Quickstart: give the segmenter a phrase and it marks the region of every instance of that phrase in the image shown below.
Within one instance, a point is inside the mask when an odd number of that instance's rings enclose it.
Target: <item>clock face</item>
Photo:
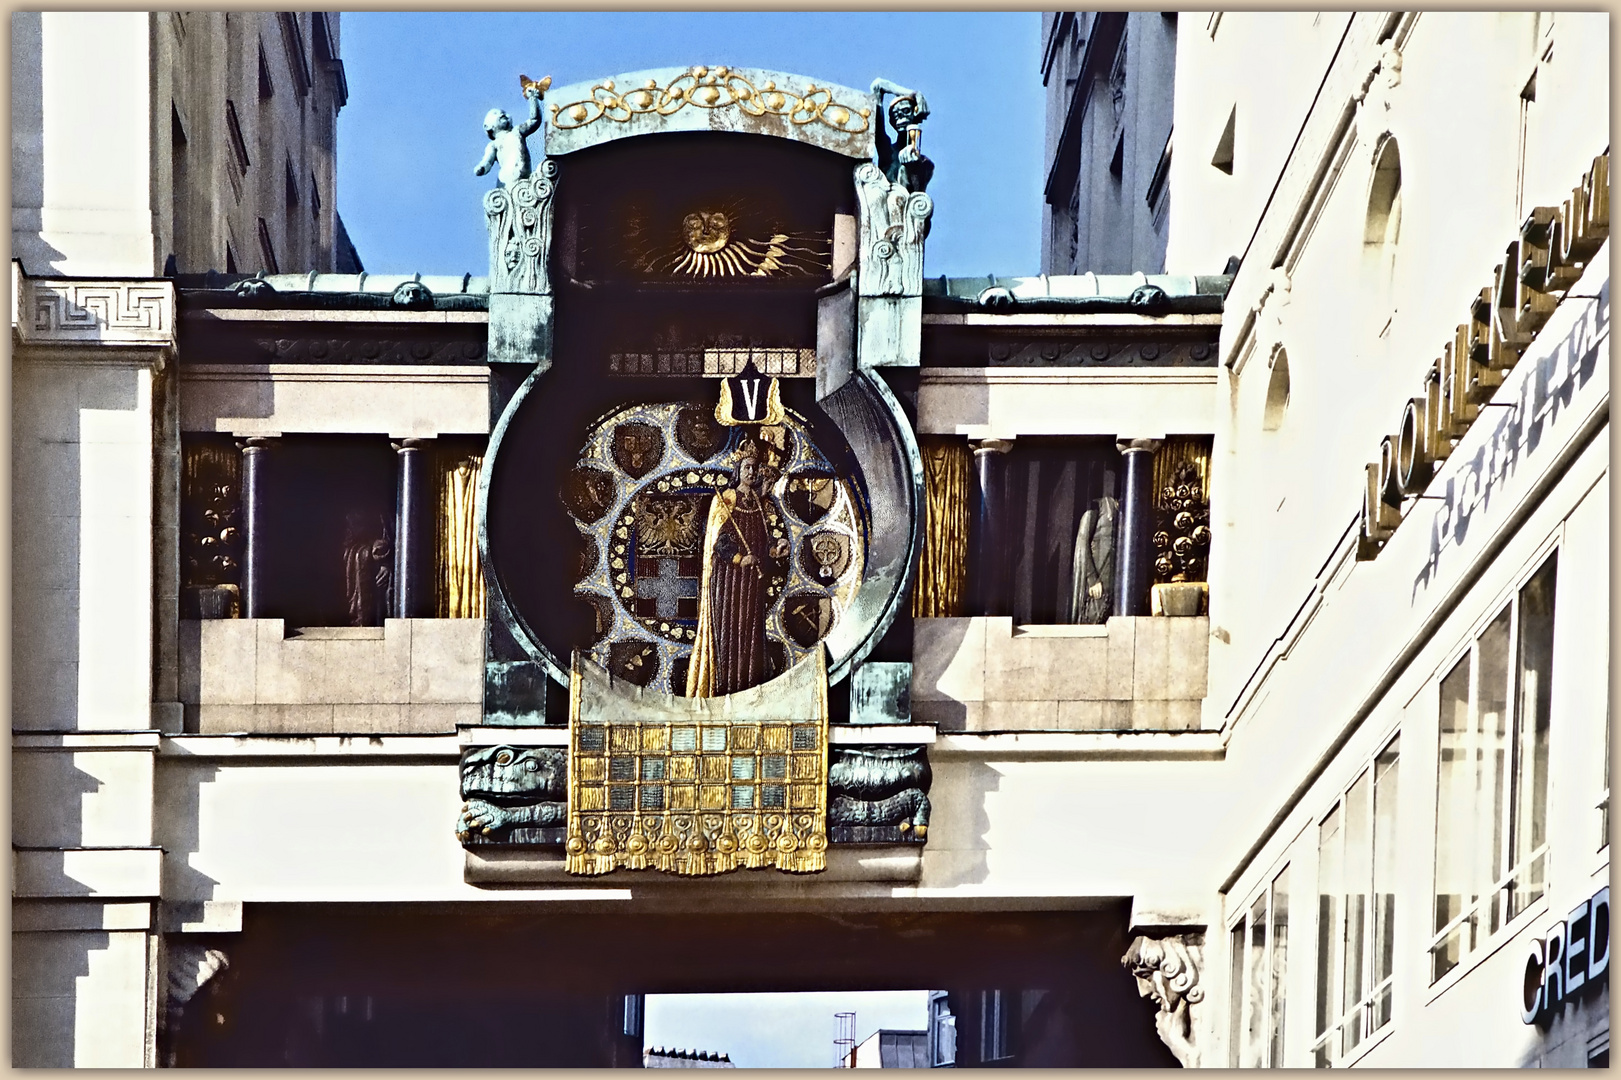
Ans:
[[[591,608],[596,637],[584,651],[618,677],[664,692],[684,693],[687,664],[697,637],[705,535],[712,500],[739,485],[734,453],[744,438],[758,440],[770,461],[759,501],[768,538],[787,551],[765,580],[767,674],[780,674],[814,648],[836,626],[860,586],[866,547],[859,492],[815,444],[804,421],[789,409],[780,425],[723,427],[714,422],[713,406],[690,401],[623,406],[595,424],[561,488],[561,497],[580,535],[581,551],[575,595]]]

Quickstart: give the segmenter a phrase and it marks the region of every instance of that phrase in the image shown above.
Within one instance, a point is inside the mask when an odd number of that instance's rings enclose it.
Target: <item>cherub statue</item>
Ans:
[[[540,102],[552,80],[548,75],[538,82],[530,80],[526,75],[519,75],[524,95],[528,102],[528,116],[525,122],[515,128],[507,111],[498,108],[490,109],[484,120],[485,129],[491,142],[475,170],[475,175],[483,175],[499,163],[498,180],[504,188],[526,178],[531,174],[531,161],[526,141],[541,125]]]
[[[924,192],[934,170],[934,163],[920,152],[921,124],[929,115],[930,111],[922,94],[880,77],[871,82],[871,91],[877,100],[880,117],[875,126],[875,163],[891,183],[899,183],[912,192]],[[895,131],[895,138],[892,142],[882,121],[883,99],[886,94],[893,96],[888,111],[889,122]]]

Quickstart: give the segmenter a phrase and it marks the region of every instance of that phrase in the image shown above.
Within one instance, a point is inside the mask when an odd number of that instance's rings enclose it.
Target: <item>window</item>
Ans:
[[[297,177],[290,154],[285,161],[284,194],[285,209],[292,210],[297,208],[300,201]]]
[[[1018,1005],[1017,991],[986,990],[981,992],[980,1039],[980,1062],[988,1063],[1012,1058],[1015,1053],[1014,1040],[1016,1032],[1016,1012]]]
[[[279,266],[268,224],[264,218],[257,218],[257,229],[264,272],[271,274],[279,273]]]
[[[1228,175],[1232,175],[1234,166],[1234,141],[1236,118],[1236,105],[1234,105],[1229,114],[1211,161],[1212,166]]]
[[[1319,837],[1317,962],[1314,1065],[1325,1068],[1352,1053],[1362,1042],[1389,1023],[1392,1015],[1393,936],[1398,740],[1391,741],[1361,773],[1321,823]]]
[[[1241,1068],[1284,1066],[1285,981],[1288,944],[1289,907],[1288,868],[1287,864],[1254,900],[1246,912],[1230,930],[1231,953],[1230,1012],[1232,1065]]]
[[[954,1066],[956,1062],[956,1019],[951,1010],[948,991],[930,991],[928,1005],[929,1011],[928,1028],[930,1044],[930,1067]]]
[[[1435,888],[1430,976],[1432,983],[1447,974],[1543,894],[1547,877],[1546,817],[1556,556],[1551,555],[1478,637],[1441,682]]]
[[[1290,379],[1287,352],[1280,346],[1273,353],[1264,406],[1262,426],[1263,430],[1272,431],[1281,427],[1290,397]]]
[[[226,105],[226,117],[229,140],[238,176],[245,176],[251,162],[234,102],[227,100]]]
[[[274,96],[274,86],[262,43],[258,50],[258,92],[261,100],[268,100]]]

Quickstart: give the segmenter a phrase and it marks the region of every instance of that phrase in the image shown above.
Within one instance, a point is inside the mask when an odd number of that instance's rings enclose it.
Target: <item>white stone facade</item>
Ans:
[[[580,884],[551,858],[463,848],[456,838],[459,755],[480,744],[560,745],[561,731],[479,726],[485,674],[483,619],[390,619],[377,629],[297,628],[277,619],[180,619],[177,542],[180,434],[486,435],[490,366],[179,363],[175,287],[155,277],[172,251],[183,269],[262,268],[254,199],[282,212],[285,157],[332,210],[330,125],[342,76],[318,56],[301,91],[284,15],[248,14],[14,16],[13,277],[13,1064],[21,1066],[154,1066],[169,1016],[228,964],[247,911],[279,904],[445,905],[440,911],[819,912],[1127,912],[1134,952],[1143,1008],[1183,1064],[1477,1066],[1585,1064],[1608,1041],[1607,991],[1565,1005],[1542,1027],[1519,1022],[1527,948],[1608,881],[1608,629],[1609,441],[1608,245],[1595,255],[1376,555],[1359,545],[1367,470],[1529,212],[1565,200],[1608,147],[1606,15],[1183,14],[1178,25],[1167,264],[1174,274],[1214,274],[1242,254],[1222,315],[924,315],[923,334],[1037,325],[1047,335],[1219,331],[1218,363],[1154,369],[927,365],[919,373],[919,431],[976,440],[1212,438],[1209,614],[1114,617],[1099,626],[1032,625],[981,615],[915,621],[910,725],[861,736],[927,745],[933,776],[928,844],[905,852],[833,851],[825,877],[680,880],[624,871]],[[1434,978],[1442,804],[1442,684],[1552,556],[1557,562],[1541,842],[1547,889]],[[1373,974],[1346,998],[1347,920],[1319,925],[1350,894],[1334,828],[1360,814],[1370,825],[1367,902],[1393,914],[1354,943]],[[281,270],[327,267],[335,218],[302,225],[265,215]],[[182,129],[202,156],[199,202],[171,216],[153,208],[185,201],[162,133]],[[63,73],[69,39],[137,93],[94,95]],[[236,200],[223,98],[236,102],[252,162]],[[1325,1048],[1316,1002],[1330,1023],[1357,1022],[1357,1039]],[[118,130],[116,140],[69,142],[85,115]],[[1400,145],[1400,203],[1392,204],[1385,148]],[[1235,121],[1230,169],[1211,165],[1230,117]],[[313,56],[316,15],[293,18]],[[274,86],[260,98],[258,47]],[[106,169],[76,169],[93,148]],[[391,312],[402,325],[442,316]]]

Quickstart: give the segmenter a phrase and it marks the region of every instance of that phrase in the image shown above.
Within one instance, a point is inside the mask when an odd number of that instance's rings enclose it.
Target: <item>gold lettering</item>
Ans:
[[[1508,245],[1503,262],[1494,268],[1493,321],[1495,333],[1505,345],[1520,347],[1529,343],[1532,334],[1519,328],[1518,313],[1518,274],[1520,241],[1516,239]]]
[[[1426,380],[1425,417],[1427,430],[1426,443],[1430,457],[1437,462],[1449,456],[1451,449],[1451,440],[1444,428],[1444,419],[1440,365],[1433,363]]]
[[[1609,171],[1609,156],[1607,152],[1595,158],[1590,172],[1583,179],[1582,192],[1585,204],[1582,219],[1582,240],[1587,254],[1583,257],[1583,261],[1595,254],[1608,235],[1610,190]]]
[[[1523,334],[1534,336],[1557,305],[1558,299],[1545,291],[1549,254],[1549,230],[1557,211],[1551,207],[1536,207],[1527,217],[1521,228],[1519,244],[1519,265],[1515,280],[1516,316],[1516,329]]]
[[[1441,373],[1442,422],[1445,435],[1453,439],[1461,438],[1478,414],[1478,406],[1471,404],[1468,399],[1468,358],[1466,352],[1460,352],[1453,343],[1448,343],[1440,363]]]
[[[1432,461],[1428,453],[1428,434],[1426,421],[1427,401],[1423,396],[1410,399],[1403,413],[1396,449],[1396,463],[1397,479],[1402,495],[1409,496],[1420,494],[1429,481],[1433,471]]]
[[[1550,222],[1547,245],[1548,259],[1543,286],[1545,290],[1563,292],[1577,281],[1583,268],[1569,257],[1567,238],[1571,228],[1569,224],[1572,218],[1572,200],[1565,200]]]

